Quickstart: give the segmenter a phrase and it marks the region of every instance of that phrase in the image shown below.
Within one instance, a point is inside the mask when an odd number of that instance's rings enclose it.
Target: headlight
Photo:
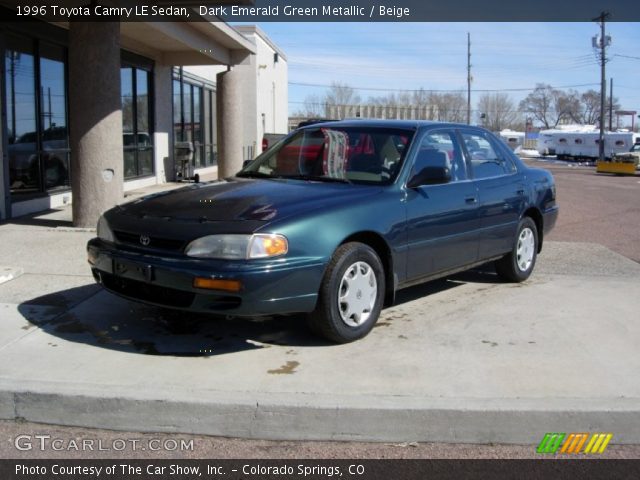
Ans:
[[[115,238],[113,233],[108,224],[103,214],[99,219],[97,226],[97,236],[102,240],[110,242],[115,242]]]
[[[207,258],[232,259],[251,259],[273,257],[286,254],[288,250],[288,244],[287,240],[284,236],[276,234],[265,234],[243,235],[230,234],[228,235],[213,235],[199,238],[191,242],[185,250],[185,254],[192,257]]]

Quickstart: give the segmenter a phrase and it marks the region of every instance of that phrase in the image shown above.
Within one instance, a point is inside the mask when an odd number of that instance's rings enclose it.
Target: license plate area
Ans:
[[[116,276],[150,283],[155,280],[154,273],[154,268],[152,265],[144,264],[118,259],[113,259],[113,274]]]

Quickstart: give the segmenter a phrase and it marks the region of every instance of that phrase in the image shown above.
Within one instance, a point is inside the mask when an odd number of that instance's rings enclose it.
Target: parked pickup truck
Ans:
[[[288,134],[265,133],[262,140],[262,152],[266,151],[270,147],[286,136]],[[317,118],[309,119],[301,122],[297,125],[296,129],[311,125],[318,123],[330,122],[335,120],[331,119]]]
[[[265,133],[262,140],[262,152],[266,151],[268,148],[276,143],[281,139],[285,137],[287,134]]]
[[[640,143],[635,143],[632,147],[629,152],[621,153],[614,155],[613,160],[614,161],[626,163],[634,163],[637,168],[640,163]]]

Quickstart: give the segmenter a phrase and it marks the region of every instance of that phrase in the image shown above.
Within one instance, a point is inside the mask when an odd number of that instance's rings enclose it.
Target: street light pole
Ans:
[[[467,124],[471,125],[471,84],[472,80],[471,71],[471,45],[470,34],[469,31],[467,35],[468,39],[467,64]]]

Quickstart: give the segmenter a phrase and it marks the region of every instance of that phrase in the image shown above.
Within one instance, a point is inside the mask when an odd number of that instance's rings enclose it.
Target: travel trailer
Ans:
[[[599,133],[593,125],[571,129],[557,129],[541,131],[538,141],[538,152],[542,155],[556,155],[559,160],[577,160],[581,159],[594,160],[599,157]],[[605,132],[605,158],[611,158],[615,155],[624,152],[628,152],[634,144],[640,142],[640,135],[629,131],[617,131],[615,132]]]
[[[525,133],[523,132],[514,131],[509,129],[506,129],[499,132],[498,134],[501,140],[502,140],[513,150],[523,145],[525,136]]]

